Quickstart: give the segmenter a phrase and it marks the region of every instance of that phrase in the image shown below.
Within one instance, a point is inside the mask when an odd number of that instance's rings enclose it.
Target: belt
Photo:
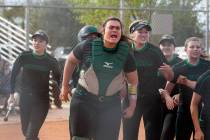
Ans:
[[[95,95],[92,93],[88,92],[85,88],[78,84],[76,90],[74,94],[76,96],[83,97],[89,100],[97,101],[102,102],[108,102],[113,101],[121,99],[120,98],[119,92],[111,96],[101,96]]]

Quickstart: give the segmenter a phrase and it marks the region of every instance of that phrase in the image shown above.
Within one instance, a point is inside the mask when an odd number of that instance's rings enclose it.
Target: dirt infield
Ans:
[[[43,140],[67,140],[69,139],[68,130],[68,125],[67,121],[58,121],[54,122],[45,122],[40,132],[40,139]],[[24,138],[21,132],[20,123],[16,124],[14,124],[0,125],[0,139],[3,140],[24,140]]]
[[[69,140],[68,125],[68,121],[66,120],[64,121],[59,121],[45,122],[40,132],[40,140]],[[20,123],[15,123],[17,124],[12,124],[0,125],[0,140],[23,140],[24,138],[22,135],[20,127]],[[144,137],[143,130],[141,127],[141,133],[139,137],[139,140],[144,140]],[[122,132],[120,132],[119,140],[122,140]]]
[[[68,128],[68,119],[67,121],[69,114],[69,103],[65,103],[67,104],[63,104],[63,109],[59,109],[55,108],[50,109],[47,117],[45,122],[42,127],[40,131],[40,136],[39,134],[40,140],[69,140],[70,138]],[[14,114],[10,116],[8,122],[4,122],[3,120],[3,116],[0,115],[0,140],[24,140],[24,138],[21,132],[20,119],[18,114]],[[143,124],[141,124],[139,140],[144,140],[144,131]],[[120,131],[119,140],[122,140],[122,130]]]

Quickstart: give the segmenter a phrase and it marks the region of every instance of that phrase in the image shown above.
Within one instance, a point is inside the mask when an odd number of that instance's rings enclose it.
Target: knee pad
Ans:
[[[91,140],[88,138],[82,137],[74,136],[73,135],[72,140]]]

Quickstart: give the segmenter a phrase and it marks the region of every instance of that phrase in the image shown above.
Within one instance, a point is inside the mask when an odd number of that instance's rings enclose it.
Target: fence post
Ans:
[[[207,16],[206,21],[206,48],[208,55],[209,53],[209,0],[206,0],[206,12]]]
[[[25,36],[26,40],[26,42],[25,46],[26,44],[26,49],[29,49],[29,8],[30,0],[26,0],[25,13],[25,29],[26,35],[25,33],[26,38]]]
[[[122,22],[123,24],[124,20],[124,0],[120,0],[120,19]]]

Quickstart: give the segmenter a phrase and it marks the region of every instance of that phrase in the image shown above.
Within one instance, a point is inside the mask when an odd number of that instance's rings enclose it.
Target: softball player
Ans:
[[[68,100],[69,87],[68,84],[69,79],[71,79],[74,68],[77,64],[81,63],[83,69],[80,71],[80,76],[76,90],[71,99],[70,112],[70,121],[72,137],[73,140],[78,140],[82,139],[87,140],[117,140],[118,138],[122,114],[121,109],[121,100],[119,93],[123,86],[126,78],[128,82],[130,94],[130,106],[123,111],[123,116],[128,118],[132,116],[136,105],[136,88],[138,81],[136,68],[134,60],[132,56],[129,52],[129,45],[122,33],[122,23],[118,18],[112,17],[106,20],[103,25],[102,31],[103,39],[102,37],[92,40],[86,40],[79,43],[69,55],[64,68],[64,77],[60,96],[64,101]]]
[[[22,130],[26,140],[39,140],[38,136],[40,128],[44,122],[48,112],[49,108],[49,77],[51,70],[55,80],[59,85],[61,75],[59,66],[56,59],[52,57],[46,53],[46,49],[48,42],[48,38],[45,32],[39,30],[33,34],[32,39],[33,51],[24,52],[16,59],[12,69],[11,80],[11,88],[10,101],[14,103],[14,95],[16,83],[16,79],[20,71],[22,70],[21,76],[20,95],[20,114]]]
[[[195,130],[195,134],[194,139],[197,140],[210,140],[210,117],[209,119],[210,113],[210,106],[209,102],[210,98],[210,86],[209,88],[210,82],[210,71],[208,71],[206,72],[200,76],[198,80],[195,88],[195,92],[193,94],[191,104],[191,114]],[[199,108],[201,101],[202,99],[203,106],[201,114],[199,115]],[[199,116],[201,117],[199,119],[198,115]]]
[[[174,140],[175,134],[175,125],[176,119],[177,107],[176,107],[172,110],[168,110],[164,101],[162,108],[163,110],[162,114],[163,124],[161,136],[160,140]],[[174,37],[170,35],[163,35],[160,40],[159,42],[159,46],[160,48],[167,60],[169,65],[172,66],[182,61],[182,59],[177,56],[179,55],[175,54],[175,46],[176,46]],[[160,85],[161,88],[165,88],[166,82],[167,82],[162,75],[159,75],[159,79]],[[176,98],[180,95],[176,93],[180,92],[178,91],[178,87],[176,86],[171,95],[174,98]]]
[[[201,53],[202,49],[202,45],[200,39],[201,38],[193,37],[189,37],[185,42],[185,50],[187,54],[188,58],[180,63],[174,65],[174,79],[170,82],[167,83],[166,88],[167,91],[171,92],[175,85],[179,76],[184,76],[188,79],[192,81],[196,81],[200,75],[207,71],[210,67],[210,65],[209,61],[200,58]],[[179,84],[180,97],[180,101],[179,103],[177,116],[176,123],[176,139],[179,140],[190,140],[191,135],[194,130],[190,112],[190,106],[193,90],[188,86],[181,84]],[[173,100],[170,103],[170,98],[167,93],[166,95],[165,93],[166,97],[167,95],[166,104],[169,109],[173,109],[174,105]]]
[[[170,66],[166,65],[167,61],[159,48],[153,45],[148,42],[151,30],[151,26],[145,21],[137,20],[130,24],[129,28],[131,37],[134,41],[132,44],[133,51],[133,55],[136,61],[137,68],[139,81],[138,86],[137,98],[137,102],[135,112],[133,116],[129,119],[124,119],[123,124],[123,130],[124,140],[138,140],[138,136],[140,121],[143,115],[143,117],[145,128],[146,140],[151,140],[160,139],[161,131],[161,101],[160,96],[158,92],[159,85],[158,84],[158,72],[160,71],[167,80],[171,80],[173,73]]]

